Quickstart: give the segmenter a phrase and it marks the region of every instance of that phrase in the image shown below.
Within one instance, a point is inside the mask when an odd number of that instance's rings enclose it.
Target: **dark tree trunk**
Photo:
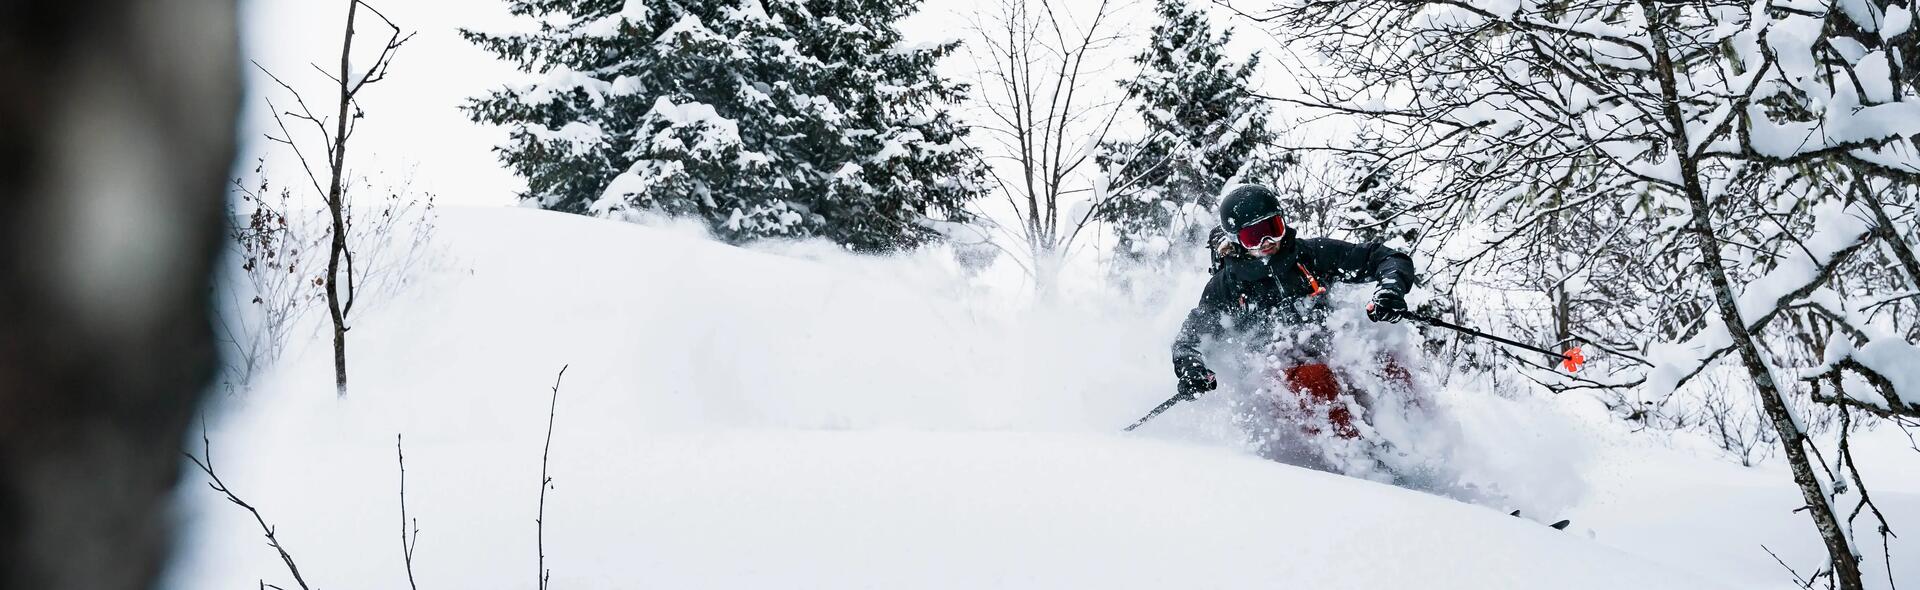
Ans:
[[[1899,231],[1898,227],[1886,212],[1879,196],[1874,194],[1870,188],[1856,184],[1856,195],[1874,213],[1876,230],[1883,242],[1893,252],[1905,271],[1913,288],[1920,289],[1920,257],[1916,257],[1911,245],[1907,243]]]
[[[348,287],[343,301],[340,278],[343,258],[348,256],[345,214],[344,178],[350,119],[352,71],[350,62],[355,20],[360,0],[347,0],[348,8],[338,77],[339,93],[338,112],[331,150],[333,157],[330,163],[331,177],[327,203],[331,215],[332,235],[325,291],[332,321],[337,394],[344,396],[347,390],[346,345],[347,315],[352,305],[352,271],[350,258],[348,258]]]
[[[218,366],[212,327],[211,279],[220,242],[225,181],[233,160],[236,110],[240,94],[235,3],[231,0],[70,0],[63,2],[0,1],[0,158],[0,472],[0,588],[115,590],[152,587],[170,554],[170,496],[179,479],[182,442]]]
[[[1678,88],[1661,9],[1653,0],[1639,0],[1646,18],[1656,61],[1654,66],[1661,88],[1663,109],[1672,144],[1679,162],[1683,191],[1692,211],[1690,229],[1698,241],[1703,264],[1713,289],[1720,321],[1728,331],[1741,360],[1760,397],[1762,405],[1777,434],[1796,483],[1802,491],[1805,506],[1825,544],[1836,581],[1843,590],[1857,590],[1863,587],[1858,561],[1806,452],[1807,439],[1786,404],[1785,393],[1775,381],[1766,360],[1740,313],[1731,282],[1720,252],[1720,242],[1711,220],[1711,206],[1700,181],[1699,161],[1688,152],[1689,140],[1683,112],[1678,102]]]

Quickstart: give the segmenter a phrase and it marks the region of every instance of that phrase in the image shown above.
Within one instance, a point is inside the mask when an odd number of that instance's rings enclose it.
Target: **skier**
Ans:
[[[1302,239],[1287,225],[1277,193],[1262,185],[1241,185],[1228,192],[1219,205],[1220,223],[1208,240],[1214,250],[1213,273],[1197,305],[1188,315],[1172,347],[1173,366],[1178,380],[1178,394],[1170,403],[1217,389],[1218,377],[1205,363],[1210,341],[1226,344],[1230,349],[1262,352],[1267,364],[1259,374],[1292,394],[1259,399],[1288,425],[1261,424],[1259,412],[1243,412],[1235,418],[1255,434],[1269,435],[1261,443],[1262,455],[1314,468],[1373,478],[1490,506],[1504,501],[1496,489],[1483,489],[1461,481],[1449,469],[1394,450],[1390,440],[1363,441],[1343,397],[1350,396],[1367,408],[1368,391],[1349,391],[1326,363],[1330,337],[1324,327],[1330,308],[1327,294],[1332,283],[1373,283],[1374,290],[1366,315],[1373,322],[1396,322],[1410,317],[1405,297],[1416,280],[1410,256],[1377,243],[1358,244],[1327,238]],[[1301,455],[1289,433],[1270,428],[1285,425],[1313,437],[1330,427],[1335,446],[1363,451],[1359,467],[1328,456]],[[1389,358],[1378,359],[1386,381],[1409,387],[1412,377]],[[1574,370],[1579,359],[1577,349],[1569,353],[1568,370]],[[1565,530],[1570,521],[1560,520],[1547,526]]]
[[[1328,238],[1301,239],[1286,222],[1277,193],[1262,185],[1241,185],[1228,192],[1219,205],[1220,222],[1211,239],[1215,250],[1214,271],[1196,307],[1188,315],[1171,349],[1180,399],[1189,399],[1218,387],[1216,373],[1208,368],[1203,350],[1214,341],[1229,341],[1242,351],[1263,344],[1284,367],[1269,367],[1300,399],[1294,418],[1322,416],[1340,438],[1353,439],[1360,434],[1340,396],[1344,389],[1324,358],[1329,339],[1323,324],[1330,307],[1326,294],[1331,283],[1374,283],[1374,293],[1366,315],[1375,322],[1397,322],[1408,314],[1405,298],[1415,279],[1410,256],[1379,244],[1356,244]],[[1388,360],[1385,370],[1404,382],[1406,373]],[[1301,424],[1309,434],[1319,434],[1317,425]]]

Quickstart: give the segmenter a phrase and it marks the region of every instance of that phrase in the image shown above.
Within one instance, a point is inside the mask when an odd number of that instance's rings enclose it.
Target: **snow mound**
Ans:
[[[439,220],[444,259],[408,296],[371,309],[350,335],[350,395],[334,398],[327,338],[316,331],[258,391],[231,400],[208,420],[216,468],[234,490],[261,510],[314,587],[353,588],[403,586],[395,435],[405,434],[407,511],[421,529],[413,566],[420,585],[438,588],[533,588],[536,584],[536,514],[542,446],[557,371],[569,366],[558,388],[543,547],[555,587],[886,587],[1702,588],[1704,582],[1569,533],[1435,496],[1260,460],[1229,447],[1124,435],[1116,431],[1171,390],[1164,351],[1179,316],[1141,318],[1072,298],[1028,312],[1009,312],[1009,302],[968,295],[938,257],[857,260],[801,244],[772,253],[721,246],[681,230],[610,222],[524,209],[450,209]],[[187,474],[179,509],[192,527],[166,586],[176,588],[291,586],[288,575],[252,520]]]

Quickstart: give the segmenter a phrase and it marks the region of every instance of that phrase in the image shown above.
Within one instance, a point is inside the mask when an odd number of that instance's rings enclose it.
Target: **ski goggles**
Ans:
[[[1284,234],[1286,229],[1283,221],[1276,215],[1255,222],[1237,231],[1237,238],[1240,245],[1248,249],[1256,249],[1263,245],[1267,240],[1279,240]]]

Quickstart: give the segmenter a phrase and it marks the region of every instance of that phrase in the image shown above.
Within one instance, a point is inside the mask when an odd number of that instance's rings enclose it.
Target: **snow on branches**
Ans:
[[[1642,419],[1676,389],[1708,371],[1737,372],[1757,394],[1830,553],[1832,574],[1844,588],[1861,584],[1851,538],[1832,501],[1845,488],[1809,436],[1803,399],[1839,404],[1843,424],[1856,408],[1885,416],[1910,412],[1909,375],[1886,371],[1881,357],[1910,352],[1916,336],[1911,302],[1896,302],[1888,314],[1885,290],[1914,291],[1920,271],[1912,253],[1914,183],[1919,180],[1920,87],[1913,75],[1914,40],[1905,3],[1859,0],[1845,2],[1589,0],[1572,2],[1451,0],[1290,0],[1256,18],[1272,23],[1323,63],[1296,104],[1364,121],[1382,134],[1362,151],[1377,169],[1401,171],[1400,185],[1415,189],[1399,207],[1444,221],[1422,252],[1435,260],[1432,279],[1548,296],[1561,337],[1583,340],[1607,353],[1602,377],[1528,373],[1557,391],[1596,390],[1631,419]],[[1879,397],[1814,391],[1811,382],[1835,388],[1864,380]],[[1812,382],[1780,379],[1797,371]]]

